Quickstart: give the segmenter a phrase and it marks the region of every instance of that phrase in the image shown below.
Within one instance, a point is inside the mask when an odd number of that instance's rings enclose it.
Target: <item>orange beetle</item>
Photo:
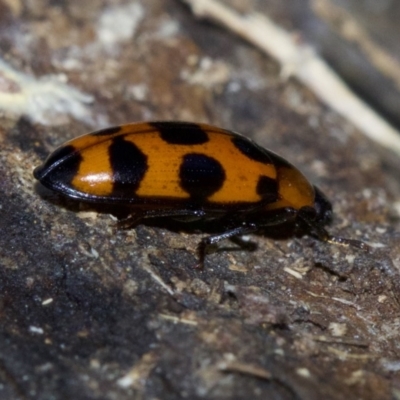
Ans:
[[[124,223],[133,224],[144,218],[163,217],[192,220],[196,219],[221,221],[222,232],[203,239],[199,246],[200,256],[203,261],[206,247],[223,239],[253,232],[268,226],[278,226],[291,221],[302,224],[310,232],[322,240],[367,249],[364,243],[329,235],[323,226],[332,218],[332,207],[321,191],[307,181],[301,172],[281,157],[237,133],[209,125],[183,122],[146,122],[118,126],[91,133],[69,141],[54,151],[43,164],[34,170],[34,176],[45,186],[66,196],[88,202],[129,206],[133,214]]]

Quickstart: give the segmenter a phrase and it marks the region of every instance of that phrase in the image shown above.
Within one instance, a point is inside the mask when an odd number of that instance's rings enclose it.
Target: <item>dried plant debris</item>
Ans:
[[[93,97],[67,84],[65,75],[48,75],[37,79],[29,75],[16,70],[11,65],[0,59],[0,112],[17,117],[25,116],[36,122],[46,125],[54,125],[65,123],[66,119],[70,116],[85,123],[92,124],[93,122],[90,109],[87,105],[93,102]]]

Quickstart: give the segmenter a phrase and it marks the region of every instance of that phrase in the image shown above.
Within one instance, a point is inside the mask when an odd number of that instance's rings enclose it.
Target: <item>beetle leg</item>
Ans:
[[[241,226],[235,227],[225,232],[203,238],[198,246],[198,250],[200,261],[199,267],[201,268],[204,264],[204,260],[206,253],[207,247],[220,241],[234,236],[238,236],[255,232],[260,229],[272,226],[280,225],[293,220],[293,219],[297,212],[295,209],[289,207],[282,210],[277,211],[275,215],[272,214],[268,215],[268,219],[264,221],[257,220],[256,222],[247,222],[242,224]]]
[[[128,229],[137,225],[141,220],[149,218],[174,217],[192,217],[201,218],[205,216],[205,212],[201,210],[197,210],[183,209],[179,210],[169,209],[163,210],[151,210],[139,211],[117,222],[118,228],[124,229]]]
[[[240,226],[219,234],[208,236],[202,239],[198,246],[199,262],[199,268],[202,268],[204,265],[204,261],[206,253],[207,247],[218,242],[231,237],[236,236],[252,233],[258,230],[260,227],[255,224],[245,224]]]

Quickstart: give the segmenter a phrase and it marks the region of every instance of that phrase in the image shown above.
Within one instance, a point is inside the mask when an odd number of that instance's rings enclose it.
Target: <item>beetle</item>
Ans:
[[[332,219],[332,206],[322,192],[310,183],[300,171],[282,157],[262,147],[241,134],[206,124],[170,121],[125,124],[101,130],[81,136],[65,143],[48,156],[45,162],[34,170],[34,177],[46,187],[69,197],[87,202],[116,206],[128,206],[131,212],[130,216],[122,222],[122,226],[133,226],[145,218],[166,217],[182,220],[213,220],[221,223],[221,232],[203,238],[198,249],[202,264],[208,246],[230,237],[251,233],[267,227],[279,227],[288,222],[302,225],[311,234],[323,241],[352,246],[367,250],[368,246],[362,242],[330,235],[324,227]]]

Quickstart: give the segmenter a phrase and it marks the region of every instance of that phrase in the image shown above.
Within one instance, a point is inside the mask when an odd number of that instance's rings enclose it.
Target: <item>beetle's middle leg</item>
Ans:
[[[293,220],[297,212],[292,208],[286,208],[275,213],[268,214],[268,218],[263,220],[257,218],[256,213],[252,218],[252,222],[242,222],[242,225],[237,226],[222,233],[209,236],[202,239],[198,247],[198,252],[200,260],[199,266],[202,267],[204,263],[204,259],[207,251],[207,247],[218,242],[233,237],[253,233],[263,228],[281,225]],[[233,216],[233,222],[235,219]]]

